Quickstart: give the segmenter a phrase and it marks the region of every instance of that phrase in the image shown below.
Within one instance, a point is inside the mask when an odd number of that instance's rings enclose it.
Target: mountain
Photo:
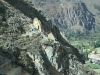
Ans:
[[[27,2],[29,2],[34,5],[37,9],[42,11],[42,13],[47,17],[47,21],[48,19],[52,20],[52,23],[61,29],[68,30],[68,32],[72,30],[73,31],[76,33],[79,32],[84,33],[88,33],[88,31],[95,31],[95,27],[96,27],[94,15],[91,11],[90,13],[90,11],[87,7],[85,2],[81,0],[27,0]]]
[[[78,49],[77,49],[71,45],[69,43],[67,39],[59,30],[56,25],[55,27],[51,22],[47,21],[43,15],[31,5],[22,0],[0,0],[0,75],[98,75],[98,74],[87,67],[86,68],[83,64],[85,63],[84,58],[79,52]]]
[[[83,0],[88,10],[94,14],[95,22],[95,26],[96,24],[95,28],[95,32],[98,33],[100,32],[100,13],[99,15],[100,11],[100,3],[99,5],[100,1],[100,0],[94,0],[96,1],[92,0],[91,1]]]

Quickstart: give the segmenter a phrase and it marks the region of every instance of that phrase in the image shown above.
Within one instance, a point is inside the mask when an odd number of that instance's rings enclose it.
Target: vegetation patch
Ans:
[[[94,69],[100,69],[100,65],[88,63],[86,65],[91,68]]]

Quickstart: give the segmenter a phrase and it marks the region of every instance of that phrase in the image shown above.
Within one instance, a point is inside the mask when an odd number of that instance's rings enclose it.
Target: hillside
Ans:
[[[0,0],[0,75],[98,75],[98,74],[87,67],[86,68],[83,64],[85,63],[84,58],[79,52],[78,49],[77,49],[71,45],[69,43],[67,39],[59,30],[59,29],[50,22],[46,20],[44,16],[37,10],[36,11],[35,7],[29,4],[22,0]]]
[[[47,21],[48,19],[52,20],[52,23],[57,26],[62,30],[62,29],[65,30],[66,34],[67,32],[71,32],[71,31],[75,33],[82,34],[87,34],[91,32],[95,32],[95,27],[96,27],[94,14],[91,12],[90,11],[87,7],[85,2],[81,0],[62,0],[64,1],[60,0],[41,0],[43,1],[39,0],[27,0],[28,3],[29,1],[29,3],[34,5],[37,9],[42,11],[42,13],[47,17]]]
[[[90,1],[84,0],[83,0],[86,5],[86,6],[90,12],[92,12],[94,14],[95,22],[95,26],[96,24],[95,29],[96,33],[99,33],[100,31],[100,0],[94,0],[96,1],[92,0]]]

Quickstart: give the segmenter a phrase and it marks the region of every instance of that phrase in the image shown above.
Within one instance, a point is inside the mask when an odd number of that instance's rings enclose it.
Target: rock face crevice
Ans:
[[[34,8],[29,6],[29,7],[24,9],[33,8],[28,11],[21,8],[21,9],[17,10],[19,3],[20,3],[21,6],[22,7],[26,7],[23,2],[21,1],[23,0],[1,0],[0,3],[0,10],[1,8],[6,11],[5,12],[4,14],[0,14],[0,26],[2,29],[0,33],[0,74],[3,75],[74,75],[72,74],[79,75],[89,75],[93,74],[92,73],[90,69],[89,72],[90,74],[87,74],[87,70],[82,69],[85,68],[82,63],[84,63],[84,60],[79,53],[77,49],[70,45],[67,41],[63,40],[57,27],[52,25],[50,22],[46,21],[46,19],[42,18],[42,16],[38,14],[36,16],[36,12],[40,13]],[[42,29],[43,27],[43,32],[39,31],[33,24],[34,23],[30,23],[35,17],[39,19],[41,23]],[[52,40],[48,38],[46,34],[50,33],[51,31],[56,39],[58,40]],[[34,16],[33,14],[29,15],[33,17],[30,17],[28,16],[24,13],[34,13]],[[5,66],[10,66],[5,68],[6,67],[2,65],[6,65],[4,64],[9,63]],[[2,21],[2,18],[4,18],[7,20]],[[13,4],[8,4],[12,1]],[[20,10],[24,10],[23,12]],[[28,12],[32,10],[32,12]],[[94,71],[95,75],[98,75],[95,73]],[[1,10],[0,13],[2,13]],[[56,29],[55,30],[55,31],[52,30]],[[12,5],[15,4],[17,5]],[[58,33],[56,34],[53,33]],[[20,2],[22,2],[21,4]],[[27,4],[26,2],[25,4]],[[5,16],[6,14],[6,18]],[[61,36],[58,36],[59,35]],[[63,43],[64,42],[66,43]],[[5,63],[2,63],[3,62]]]

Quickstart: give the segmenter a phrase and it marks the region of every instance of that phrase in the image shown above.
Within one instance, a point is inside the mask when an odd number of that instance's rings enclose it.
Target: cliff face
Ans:
[[[39,0],[37,0],[31,1],[33,0],[28,0],[28,2],[32,3],[30,4],[34,4],[34,5],[37,9],[42,11],[44,14],[45,15],[50,19],[52,20],[53,24],[58,26],[58,27],[67,29],[72,30],[76,32],[78,30],[81,32],[86,32],[87,29],[87,31],[89,30],[93,30],[95,29],[95,25],[94,22],[95,24],[95,19],[92,13],[90,12],[89,11],[84,3],[80,0],[62,0],[64,1],[60,0],[41,0],[43,1]]]
[[[62,35],[57,27],[52,25],[50,22],[46,21],[43,17],[37,10],[21,0],[1,0],[0,3],[0,10],[3,10],[1,11],[0,12],[0,25],[1,29],[0,34],[0,75],[89,75],[93,74],[94,75],[99,75],[92,71],[84,66],[83,67],[84,60],[83,56],[80,54],[79,53],[77,49],[70,45],[66,39]],[[52,34],[56,40],[49,39],[47,35],[50,33],[52,33]],[[35,22],[36,23],[32,23],[32,19],[35,19],[38,18]],[[26,7],[22,9],[21,7]],[[29,9],[27,10],[22,10],[24,9]],[[42,25],[39,28],[38,26]],[[42,31],[39,29],[40,28],[42,29]],[[6,69],[5,67],[6,65]],[[26,6],[27,4],[27,7]]]

